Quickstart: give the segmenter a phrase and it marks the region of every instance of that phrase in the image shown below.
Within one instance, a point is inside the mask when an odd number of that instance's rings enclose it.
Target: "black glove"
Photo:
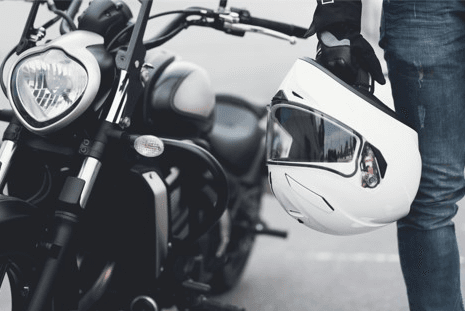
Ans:
[[[319,40],[318,49],[316,60],[343,80],[352,85],[362,83],[367,78],[366,73],[369,73],[374,80],[381,84],[386,83],[380,63],[372,47],[363,37],[360,33],[361,13],[361,1],[335,0],[318,0],[318,4],[314,14],[313,21],[305,37],[310,37],[316,33]]]

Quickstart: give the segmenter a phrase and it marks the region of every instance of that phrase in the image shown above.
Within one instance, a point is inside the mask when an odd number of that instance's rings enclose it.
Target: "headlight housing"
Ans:
[[[40,126],[40,124],[47,124],[69,111],[72,107],[78,103],[88,83],[88,76],[84,67],[78,62],[67,55],[63,51],[56,49],[52,49],[43,53],[31,56],[21,61],[17,66],[12,77],[12,92],[15,104],[18,109],[29,122]]]
[[[100,70],[97,60],[86,47],[92,45],[103,43],[103,38],[90,32],[76,31],[61,37],[49,44],[31,49],[22,54],[13,66],[10,73],[9,98],[13,109],[20,120],[29,130],[42,134],[47,134],[66,126],[80,116],[92,103],[97,93],[100,83]]]

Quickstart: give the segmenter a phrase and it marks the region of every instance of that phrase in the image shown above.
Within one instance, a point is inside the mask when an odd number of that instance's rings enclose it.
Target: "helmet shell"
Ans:
[[[394,222],[408,214],[412,202],[417,192],[421,175],[421,160],[418,145],[418,137],[416,131],[400,120],[395,113],[370,94],[366,94],[348,85],[311,59],[298,59],[281,84],[278,94],[270,105],[285,104],[289,106],[304,107],[333,119],[363,137],[363,143],[374,147],[386,166],[379,184],[372,188],[362,186],[362,177],[360,148],[354,163],[348,171],[346,163],[319,163],[305,162],[289,163],[277,161],[268,158],[269,182],[274,195],[288,214],[307,226],[311,228],[325,233],[337,235],[347,235],[367,232]],[[269,140],[266,145],[270,148]]]

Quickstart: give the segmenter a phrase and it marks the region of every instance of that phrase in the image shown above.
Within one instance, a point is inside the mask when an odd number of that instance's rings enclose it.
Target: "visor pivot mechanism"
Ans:
[[[361,165],[362,181],[362,187],[367,188],[375,188],[380,182],[380,177],[379,170],[376,158],[371,148],[367,144],[363,150],[362,157]]]

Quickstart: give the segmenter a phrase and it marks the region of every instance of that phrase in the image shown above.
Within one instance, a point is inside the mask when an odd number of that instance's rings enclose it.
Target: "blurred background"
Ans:
[[[253,100],[258,104],[266,104],[277,90],[281,81],[296,59],[303,56],[315,57],[316,43],[316,37],[305,40],[299,40],[297,44],[292,45],[285,41],[248,32],[245,37],[236,37],[211,29],[196,27],[191,27],[163,46],[180,55],[186,60],[191,61],[204,67],[210,74],[214,89],[220,92],[232,92]],[[228,5],[232,7],[245,8],[249,10],[253,16],[266,18],[293,24],[304,27],[309,27],[316,4],[316,0],[256,0],[252,1],[236,0],[229,0]],[[19,40],[30,7],[30,3],[15,0],[13,1],[0,1],[1,14],[0,27],[7,32],[2,37],[3,42],[0,46],[0,56],[5,55]],[[382,53],[377,45],[379,24],[381,8],[381,0],[366,1],[364,7],[363,32],[367,39],[371,42],[378,56],[382,61]],[[197,1],[187,0],[155,0],[152,9],[153,14],[164,11],[197,6],[216,9],[220,0],[201,0]],[[170,18],[161,18],[149,24],[148,33],[156,31],[158,25],[165,23]],[[138,0],[128,0],[133,9],[133,15],[137,14]],[[46,14],[40,14],[39,22],[46,21],[50,16]],[[6,104],[2,96],[0,103]],[[54,35],[53,31],[49,31],[49,35]],[[44,7],[43,13],[47,13]]]
[[[263,201],[263,217],[271,227],[288,230],[289,236],[286,240],[259,236],[241,283],[232,291],[217,298],[223,301],[233,303],[254,311],[285,311],[328,310],[349,311],[376,310],[380,311],[407,310],[408,306],[397,254],[395,226],[392,225],[368,234],[346,237],[329,236],[309,229],[300,225],[286,214],[272,196],[268,194]],[[184,59],[204,67],[210,74],[215,91],[237,94],[259,105],[266,105],[277,91],[282,80],[296,59],[303,56],[315,57],[316,37],[298,41],[296,46],[273,38],[250,33],[243,38],[234,37],[214,30],[191,27],[163,47],[177,53]],[[276,20],[308,28],[316,4],[316,0],[229,0],[228,5],[248,9],[253,16]],[[18,1],[0,1],[0,28],[2,32],[0,51],[2,57],[18,42],[31,4]],[[382,52],[378,46],[381,0],[364,0],[362,33],[370,41],[385,69]],[[153,13],[192,6],[199,6],[215,9],[220,1],[214,0],[185,1],[171,0],[155,1],[153,5]],[[377,86],[375,94],[388,105],[392,105],[389,82],[383,87]],[[464,216],[459,213],[457,224],[460,247],[464,249],[463,237],[465,233]],[[1,93],[0,105],[3,109],[8,106],[6,99]],[[138,4],[137,0],[129,0],[136,15]],[[157,21],[148,26],[149,31],[157,30]],[[41,17],[45,22],[50,16],[44,13]]]

